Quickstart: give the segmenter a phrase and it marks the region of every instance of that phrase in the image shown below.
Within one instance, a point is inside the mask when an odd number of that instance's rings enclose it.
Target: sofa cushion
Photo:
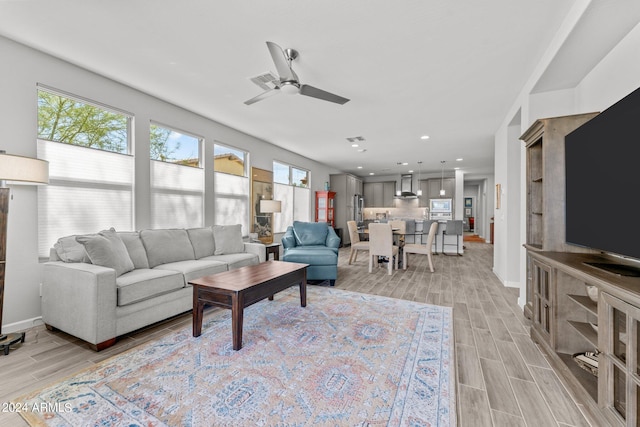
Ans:
[[[297,246],[302,246],[325,245],[328,232],[328,227],[327,223],[321,222],[317,223],[294,221],[293,226],[293,230]]]
[[[314,265],[337,265],[338,256],[331,248],[316,246],[306,246],[304,247],[296,247],[285,250],[283,257],[283,261],[292,262],[304,263]]]
[[[172,271],[167,270],[145,269],[136,269],[132,271],[124,274],[116,279],[117,293],[117,306],[123,306],[137,302],[185,287],[182,274]]]
[[[158,229],[156,230],[144,230],[140,232],[140,236],[146,250],[149,266],[153,268],[159,265],[168,263],[195,259],[194,251],[186,230],[182,229]]]
[[[248,253],[236,253],[234,254],[216,255],[208,257],[202,258],[201,261],[210,260],[223,262],[227,264],[229,270],[251,265],[256,265],[260,263],[258,254]]]
[[[92,264],[112,268],[116,271],[116,276],[119,276],[134,269],[134,265],[122,240],[113,229],[108,230],[104,230],[93,236],[77,236],[76,240],[84,246],[90,259]]]
[[[58,239],[54,246],[56,253],[61,261],[66,262],[80,262],[91,263],[87,253],[83,245],[75,239],[79,235],[73,235],[64,237]]]
[[[204,228],[196,228],[188,229],[187,232],[192,245],[194,249],[195,259],[199,259],[205,257],[213,255],[215,249],[213,233],[212,229],[209,227]]]
[[[175,271],[182,273],[184,277],[183,284],[186,286],[190,280],[221,272],[227,271],[228,267],[226,263],[220,261],[208,260],[187,260],[185,261],[181,261],[163,264],[156,267],[155,269]]]
[[[149,268],[149,265],[145,249],[139,234],[137,231],[132,231],[128,232],[116,232],[126,246],[128,253],[136,269],[140,269]]]
[[[244,252],[244,245],[242,237],[242,232],[240,223],[235,225],[217,225],[213,227],[213,231],[215,244],[215,255],[220,255]]]

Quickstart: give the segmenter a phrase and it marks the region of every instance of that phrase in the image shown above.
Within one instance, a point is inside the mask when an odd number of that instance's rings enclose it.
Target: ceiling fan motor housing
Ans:
[[[283,81],[285,82],[281,82],[280,90],[285,94],[296,94],[299,92],[300,86],[298,82],[292,81]]]

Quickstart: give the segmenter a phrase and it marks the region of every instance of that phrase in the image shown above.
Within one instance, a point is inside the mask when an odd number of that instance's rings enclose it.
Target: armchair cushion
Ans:
[[[327,223],[321,222],[317,223],[294,221],[293,226],[293,231],[295,238],[296,246],[303,246],[326,245],[326,241],[328,232],[328,227]]]

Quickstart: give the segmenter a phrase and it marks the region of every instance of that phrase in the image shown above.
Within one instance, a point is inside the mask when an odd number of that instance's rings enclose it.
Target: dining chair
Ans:
[[[406,244],[403,248],[403,269],[407,270],[408,262],[408,253],[421,254],[426,254],[428,257],[428,259],[430,270],[433,274],[434,270],[432,256],[432,248],[435,236],[437,232],[438,226],[438,222],[436,221],[431,223],[428,234],[426,245],[422,244]]]
[[[360,241],[359,231],[358,233],[356,221],[347,221],[347,223],[350,239],[351,244],[350,249],[350,255],[348,264],[351,266],[352,262],[356,262],[357,256],[357,251],[369,251],[369,241]]]
[[[391,275],[394,261],[393,260],[395,256],[395,268],[398,269],[399,255],[399,247],[393,244],[392,226],[388,223],[371,223],[369,226],[369,273],[372,273],[374,258],[381,257],[388,257],[388,274]]]
[[[405,243],[406,227],[406,220],[392,220],[388,222],[391,224],[392,231],[397,237],[398,243],[401,247]]]

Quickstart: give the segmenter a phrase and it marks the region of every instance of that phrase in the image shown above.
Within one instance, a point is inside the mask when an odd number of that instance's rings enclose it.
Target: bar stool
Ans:
[[[458,236],[461,236],[463,233],[463,220],[447,220],[446,224],[446,228],[443,232],[442,251],[443,254],[447,255],[445,252],[445,245],[452,246],[454,245],[451,243],[446,244],[445,236],[455,236],[456,240],[455,247],[456,245],[456,255],[463,256],[459,252],[459,240]]]

